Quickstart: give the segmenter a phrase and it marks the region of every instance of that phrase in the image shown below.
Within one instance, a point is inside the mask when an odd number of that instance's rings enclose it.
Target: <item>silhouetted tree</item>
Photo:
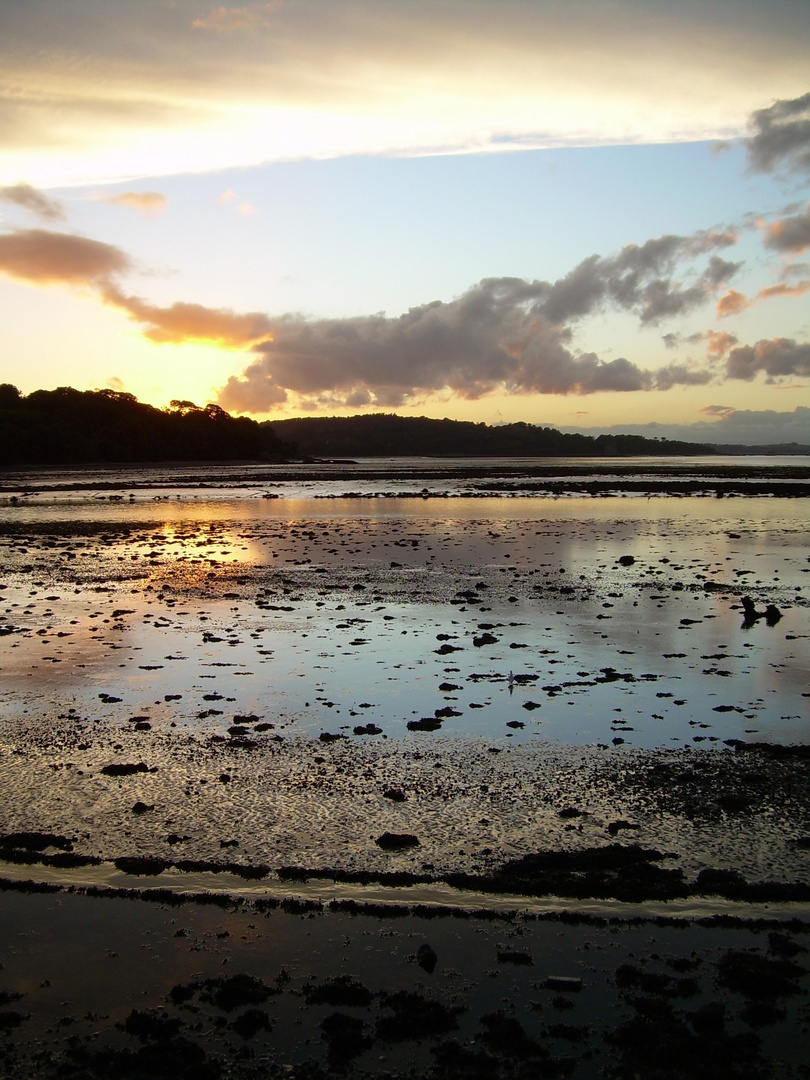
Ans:
[[[234,418],[215,403],[200,408],[190,402],[176,401],[165,411],[139,402],[133,394],[107,389],[83,392],[64,386],[51,391],[37,390],[24,397],[11,384],[0,385],[0,465],[25,464],[78,464],[96,462],[136,462],[208,460],[271,460],[286,456],[291,449],[282,445],[273,431],[248,418]]]

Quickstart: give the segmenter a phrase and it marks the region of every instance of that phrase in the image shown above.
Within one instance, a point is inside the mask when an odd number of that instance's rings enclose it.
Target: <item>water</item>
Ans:
[[[446,497],[335,497],[345,478],[306,480],[307,466],[278,499],[259,498],[255,477],[268,475],[268,467],[184,467],[143,470],[53,470],[5,477],[5,486],[34,492],[3,508],[4,577],[0,612],[4,715],[19,718],[60,710],[117,724],[134,715],[199,731],[222,732],[242,715],[286,735],[431,740],[432,732],[409,730],[408,723],[439,718],[441,734],[478,739],[642,747],[689,745],[720,747],[727,740],[807,742],[810,677],[806,506],[803,499],[639,497],[464,497],[470,476],[437,479]],[[609,462],[555,461],[554,469],[582,470],[604,478],[632,465],[632,474],[678,475],[684,469],[740,467],[740,459]],[[380,479],[358,481],[357,472],[390,472],[384,486],[414,486],[413,472],[447,472],[446,460],[374,461],[353,465],[352,482],[381,491]],[[779,606],[782,620],[743,628],[740,598]],[[518,460],[462,464],[493,479],[537,463]],[[794,458],[744,460],[745,469],[760,476],[797,465]],[[354,734],[370,723],[379,734]],[[113,485],[127,497],[108,498]]]

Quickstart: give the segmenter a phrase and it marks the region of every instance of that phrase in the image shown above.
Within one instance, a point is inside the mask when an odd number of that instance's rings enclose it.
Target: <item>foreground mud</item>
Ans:
[[[6,1076],[88,1078],[92,1077],[273,1078],[316,1080],[345,1075],[398,1078],[629,1077],[758,1078],[807,1076],[808,925],[801,922],[667,919],[626,921],[570,916],[529,917],[422,908],[375,909],[343,904],[230,902],[220,896],[182,900],[171,893],[144,899],[111,894],[27,893],[4,890],[0,895],[4,934],[0,980],[0,1066]]]

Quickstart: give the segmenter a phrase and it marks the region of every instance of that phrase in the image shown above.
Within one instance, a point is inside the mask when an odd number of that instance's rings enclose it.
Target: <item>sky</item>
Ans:
[[[258,419],[387,412],[499,423],[518,421],[591,432],[611,430],[744,444],[810,441],[810,7],[805,0],[464,0],[275,0],[230,6],[189,0],[0,0],[0,377],[25,393],[62,386],[120,391],[162,408],[174,400],[209,403]]]

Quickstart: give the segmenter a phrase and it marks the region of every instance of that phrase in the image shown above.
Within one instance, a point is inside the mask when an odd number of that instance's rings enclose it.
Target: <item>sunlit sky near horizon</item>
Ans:
[[[501,423],[518,420],[577,430],[621,430],[725,442],[810,442],[810,6],[803,0],[567,0],[353,0],[287,0],[219,6],[197,0],[30,0],[0,4],[0,378],[25,392],[64,385],[121,390],[160,407],[177,397],[264,419],[380,411]]]

